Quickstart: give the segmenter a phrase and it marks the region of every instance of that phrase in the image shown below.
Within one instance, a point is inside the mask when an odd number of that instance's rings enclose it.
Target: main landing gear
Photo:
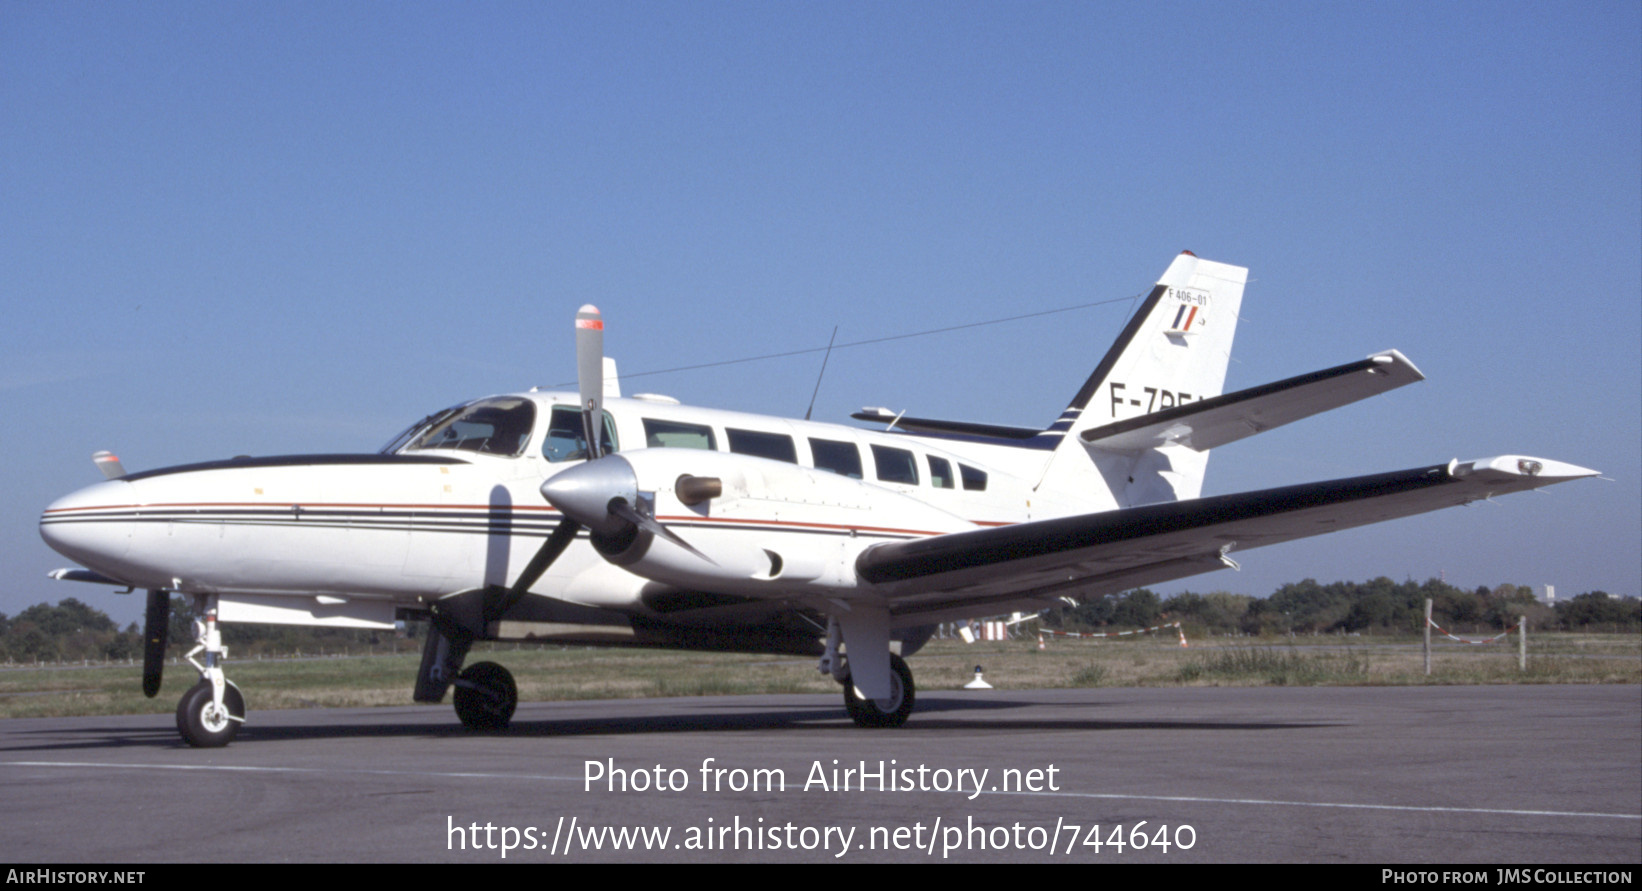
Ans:
[[[507,728],[518,702],[517,687],[511,672],[494,662],[479,662],[463,667],[466,656],[477,636],[473,629],[484,627],[475,614],[464,624],[459,618],[461,607],[475,604],[448,597],[449,603],[443,601],[431,611],[432,626],[427,634],[413,697],[416,702],[435,703],[442,701],[448,689],[455,687],[453,699],[457,716],[466,728],[477,731],[492,731]]]
[[[456,712],[463,725],[472,730],[499,730],[507,726],[516,708],[518,700],[517,688],[511,672],[498,664],[490,662],[479,662],[464,669],[454,681],[455,691],[453,698]]]
[[[914,708],[915,690],[911,672],[904,659],[898,655],[890,654],[891,676],[891,696],[881,699],[863,699],[847,673],[842,683],[846,710],[856,725],[862,727],[897,727],[903,725]]]
[[[840,651],[841,640],[844,636],[842,625],[835,615],[829,618],[824,654],[820,659],[817,669],[822,673],[829,674],[842,685],[846,711],[857,726],[867,728],[898,727],[904,724],[914,708],[915,700],[915,687],[910,669],[902,657],[894,653],[888,653],[889,679],[889,695],[881,698],[866,698],[855,685],[847,654]]]

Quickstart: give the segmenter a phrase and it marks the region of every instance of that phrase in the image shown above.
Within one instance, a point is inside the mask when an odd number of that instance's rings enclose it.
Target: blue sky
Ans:
[[[1637,594],[1642,573],[1642,8],[1634,3],[469,3],[49,4],[8,1],[0,5],[0,399],[8,423],[0,434],[0,612],[73,595],[133,620],[138,602],[43,577],[64,562],[38,539],[38,511],[54,498],[99,478],[89,454],[110,447],[133,469],[245,454],[373,450],[416,416],[470,397],[574,379],[569,321],[582,302],[601,306],[623,374],[823,346],[834,328],[848,342],[1127,297],[1145,291],[1180,249],[1252,268],[1227,388],[1247,387],[1398,347],[1424,371],[1427,382],[1219,450],[1210,462],[1209,495],[1513,452],[1573,461],[1612,477],[1239,556],[1244,568],[1170,587],[1266,594],[1286,580],[1436,577],[1467,587],[1505,582]],[[1122,326],[1127,302],[834,353],[814,417],[841,421],[863,404],[1004,424],[1043,425],[1057,414]],[[631,379],[629,385],[706,405],[801,416],[821,361],[813,355]]]

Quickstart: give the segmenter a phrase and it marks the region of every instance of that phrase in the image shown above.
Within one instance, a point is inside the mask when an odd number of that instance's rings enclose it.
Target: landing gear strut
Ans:
[[[517,687],[510,672],[494,662],[481,662],[462,668],[463,662],[473,643],[484,638],[487,628],[505,613],[513,593],[510,589],[492,586],[456,593],[431,604],[429,614],[431,627],[425,644],[414,695],[417,702],[440,702],[449,687],[455,686],[454,705],[458,717],[469,730],[499,730],[508,725],[518,703]],[[571,536],[563,536],[566,541],[555,546],[561,549]]]
[[[880,699],[863,698],[854,684],[847,655],[839,650],[844,636],[840,621],[835,615],[829,617],[824,652],[817,667],[821,673],[829,674],[843,686],[846,710],[856,725],[862,727],[897,727],[903,725],[914,708],[915,687],[910,669],[902,657],[892,652],[888,655],[890,672],[890,691],[888,696]]]
[[[216,595],[195,595],[195,608],[198,616],[193,623],[195,647],[185,656],[200,673],[200,681],[183,695],[176,711],[177,730],[191,746],[206,748],[226,746],[235,738],[246,713],[243,697],[238,688],[226,679],[222,666],[229,652],[222,644],[217,624],[218,605]],[[193,657],[202,653],[205,660],[204,665]]]

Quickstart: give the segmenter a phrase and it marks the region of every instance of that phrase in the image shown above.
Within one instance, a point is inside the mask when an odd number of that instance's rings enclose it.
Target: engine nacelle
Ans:
[[[543,494],[568,515],[590,527],[595,547],[604,558],[638,575],[675,586],[754,596],[782,596],[803,591],[856,587],[855,557],[870,545],[976,528],[972,523],[883,486],[775,460],[702,450],[658,448],[618,453],[564,472],[543,483]]]

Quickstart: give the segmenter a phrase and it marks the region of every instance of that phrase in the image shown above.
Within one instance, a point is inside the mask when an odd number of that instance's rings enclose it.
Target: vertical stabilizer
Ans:
[[[1087,450],[1077,435],[1085,430],[1216,396],[1222,393],[1247,273],[1245,268],[1204,260],[1184,251],[1169,266],[1052,429],[1065,434],[1046,468],[1038,489],[1059,495],[1100,489],[1093,476],[1103,477],[1115,507],[1198,497],[1208,454],[1174,446],[1125,451]]]

